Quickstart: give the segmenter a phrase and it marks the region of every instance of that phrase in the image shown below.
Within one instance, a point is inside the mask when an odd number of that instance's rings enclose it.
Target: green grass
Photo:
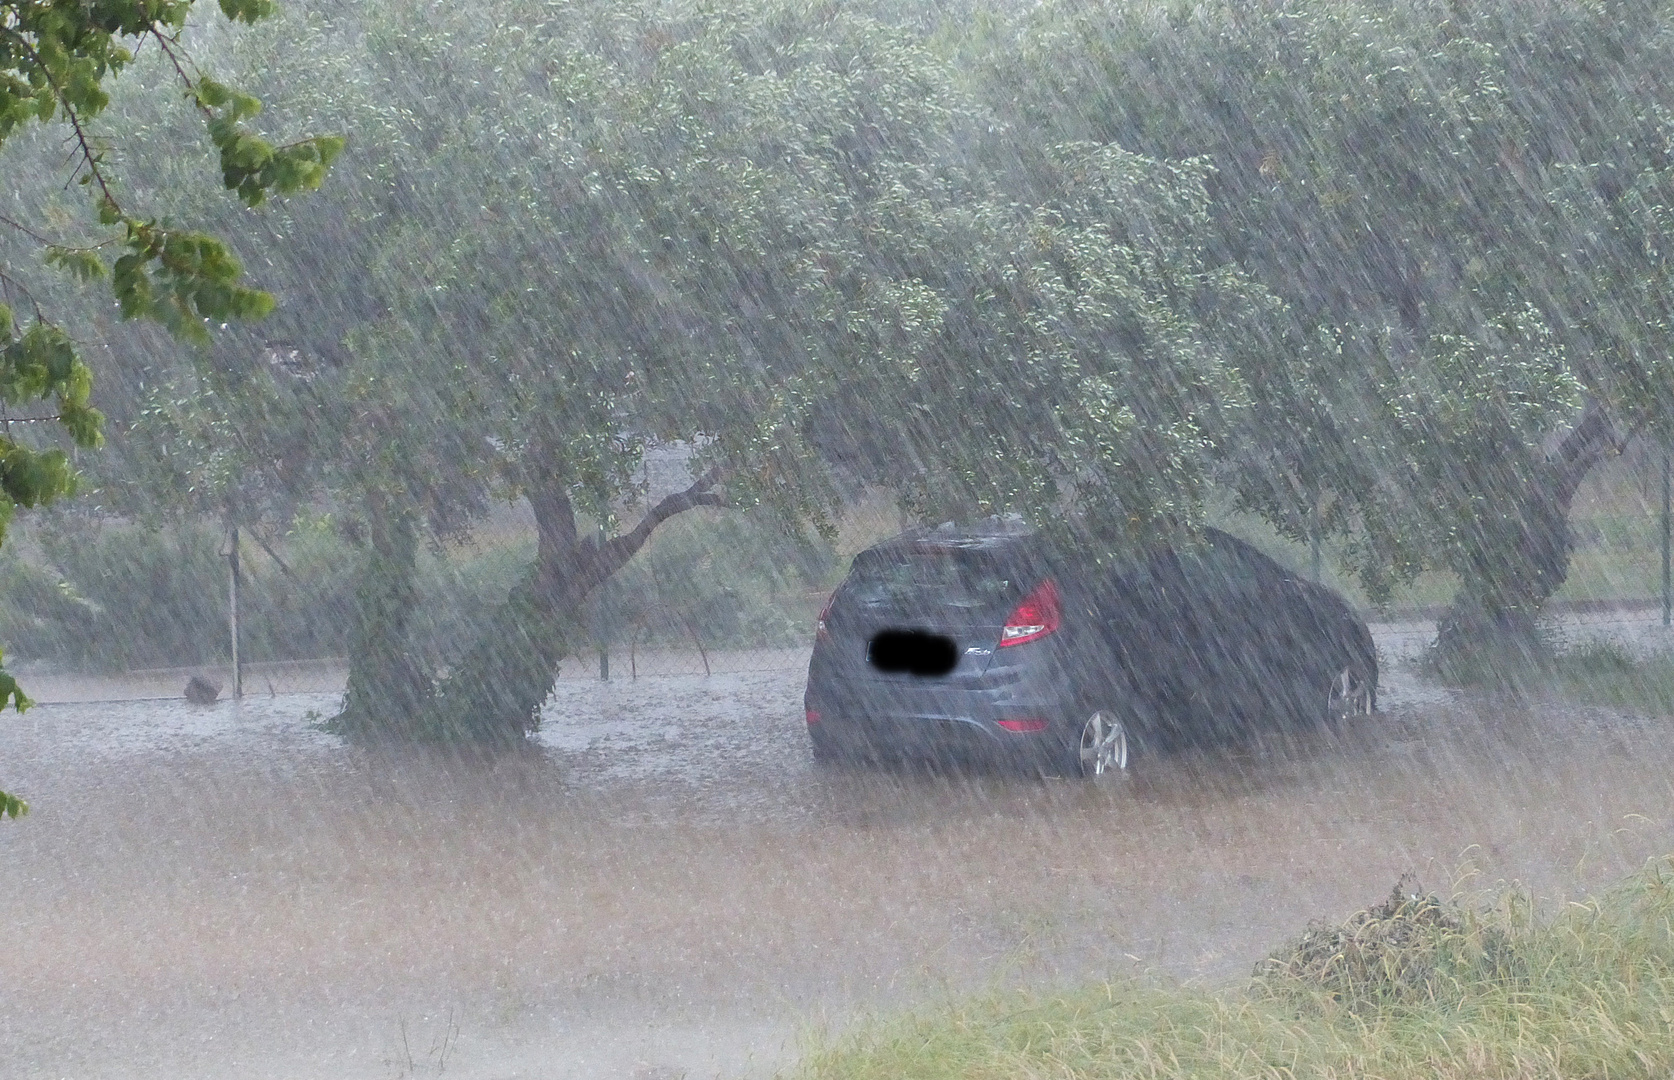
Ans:
[[[1674,654],[1657,654],[1642,658],[1633,656],[1613,643],[1599,642],[1559,655],[1545,676],[1545,685],[1555,694],[1579,703],[1604,705],[1660,716],[1674,716]]]
[[[1552,599],[1557,602],[1647,601],[1661,597],[1660,534],[1625,533],[1626,525],[1644,526],[1642,521],[1625,522],[1610,520],[1623,529],[1600,534],[1593,519],[1578,524],[1585,526],[1573,551],[1568,577]],[[1306,575],[1311,568],[1308,547],[1281,537],[1264,523],[1245,514],[1216,516],[1212,523],[1248,541],[1295,572]],[[1426,573],[1394,590],[1386,610],[1400,612],[1445,607],[1452,599],[1458,582],[1452,574],[1437,571]],[[1328,542],[1322,546],[1321,580],[1364,610],[1372,610],[1372,604],[1356,579],[1340,568],[1340,543]]]
[[[1621,537],[1614,539],[1586,536],[1580,537],[1573,552],[1569,574],[1563,586],[1554,597],[1559,601],[1618,600],[1642,600],[1659,597],[1661,586],[1660,535],[1648,537]]]
[[[1655,716],[1674,716],[1674,654],[1664,652],[1638,657],[1613,641],[1589,641],[1573,649],[1538,658],[1514,660],[1503,657],[1493,660],[1480,656],[1450,662],[1443,671],[1429,664],[1430,674],[1446,684],[1529,697],[1556,697],[1581,704],[1600,705]]]
[[[815,1050],[786,1077],[796,1080],[1001,1080],[1196,1077],[1204,1080],[1326,1078],[1589,1078],[1667,1076],[1674,1067],[1674,864],[1674,858],[1658,860],[1589,903],[1568,905],[1552,919],[1535,920],[1529,895],[1514,889],[1483,902],[1455,904],[1399,895],[1339,927],[1313,927],[1243,985],[1219,991],[1136,982],[1113,982],[1059,995],[1004,994],[870,1026]]]

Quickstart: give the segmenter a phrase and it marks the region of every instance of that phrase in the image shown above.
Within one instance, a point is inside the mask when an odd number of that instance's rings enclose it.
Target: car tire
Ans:
[[[1131,710],[1122,710],[1107,707],[1084,710],[1078,723],[1071,728],[1060,752],[1058,772],[1065,777],[1107,784],[1118,783],[1129,774],[1133,741]]]
[[[1323,719],[1333,730],[1340,730],[1355,722],[1356,718],[1371,715],[1375,709],[1376,696],[1373,678],[1362,663],[1350,661],[1341,665],[1329,677],[1324,688]]]

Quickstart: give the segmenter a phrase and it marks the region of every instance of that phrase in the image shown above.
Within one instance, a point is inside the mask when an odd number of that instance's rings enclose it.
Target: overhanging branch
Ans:
[[[1612,454],[1621,454],[1628,440],[1618,429],[1607,409],[1590,395],[1585,403],[1582,417],[1564,437],[1553,458],[1557,473],[1555,491],[1566,507],[1586,476],[1599,461]]]
[[[604,546],[604,553],[621,552],[622,563],[642,547],[656,527],[669,518],[699,506],[726,506],[724,497],[711,490],[720,483],[724,471],[718,466],[710,469],[685,490],[671,494],[658,502],[630,531],[607,542]]]
[[[726,506],[726,498],[713,490],[724,478],[724,470],[718,465],[707,471],[686,489],[663,498],[629,531],[604,543],[598,550],[594,565],[591,584],[597,584],[623,565],[645,544],[657,526],[672,517],[700,506]]]

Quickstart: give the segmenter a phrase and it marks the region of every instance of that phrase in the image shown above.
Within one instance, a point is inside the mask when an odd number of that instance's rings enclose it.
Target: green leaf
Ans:
[[[96,252],[85,249],[72,249],[55,246],[49,246],[44,254],[44,258],[48,265],[57,266],[65,270],[78,280],[86,282],[104,279],[108,274],[108,269]]]
[[[78,446],[90,449],[99,447],[103,443],[102,429],[104,418],[100,411],[82,402],[60,401],[60,422]]]
[[[33,705],[33,701],[24,693],[15,679],[4,667],[0,665],[0,711],[10,704],[20,713],[26,710]],[[11,806],[22,809],[9,809],[5,816],[16,817],[27,810],[25,805],[0,791],[0,800],[12,799]],[[3,661],[3,653],[0,653],[0,661]]]
[[[28,508],[46,504],[75,491],[76,479],[67,456],[61,449],[37,451],[0,438],[0,492],[17,505]]]
[[[18,818],[27,814],[29,810],[28,804],[20,799],[0,790],[0,817]],[[0,679],[0,690],[4,690],[4,679]]]
[[[333,165],[344,149],[346,144],[346,139],[341,136],[319,136],[312,140],[318,151],[320,163],[327,168]]]
[[[198,81],[193,88],[193,94],[198,104],[206,108],[215,109],[225,105],[231,98],[231,90],[222,84],[205,76]]]
[[[231,20],[250,23],[272,16],[279,10],[274,0],[220,0],[219,5],[224,15]]]

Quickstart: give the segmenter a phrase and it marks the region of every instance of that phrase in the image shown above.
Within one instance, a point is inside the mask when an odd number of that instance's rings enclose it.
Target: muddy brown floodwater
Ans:
[[[1495,705],[1426,687],[1398,670],[1388,678],[1381,714],[1350,734],[1136,761],[1136,776],[1116,791],[1004,775],[877,770],[822,774],[809,765],[799,708],[803,673],[794,654],[773,670],[560,683],[538,745],[492,762],[358,752],[311,728],[308,714],[332,709],[334,694],[264,695],[200,709],[168,701],[44,705],[0,722],[0,779],[34,803],[32,815],[0,826],[0,1068],[6,1078],[680,1077],[762,1075],[793,1059],[806,1036],[866,1015],[999,984],[1051,985],[1139,972],[1210,981],[1233,978],[1312,918],[1339,918],[1382,897],[1403,873],[1444,891],[1464,872],[1477,884],[1519,879],[1553,900],[1591,888],[1673,847],[1674,721],[1545,703]],[[1379,644],[1397,666],[1422,629],[1382,627]]]

